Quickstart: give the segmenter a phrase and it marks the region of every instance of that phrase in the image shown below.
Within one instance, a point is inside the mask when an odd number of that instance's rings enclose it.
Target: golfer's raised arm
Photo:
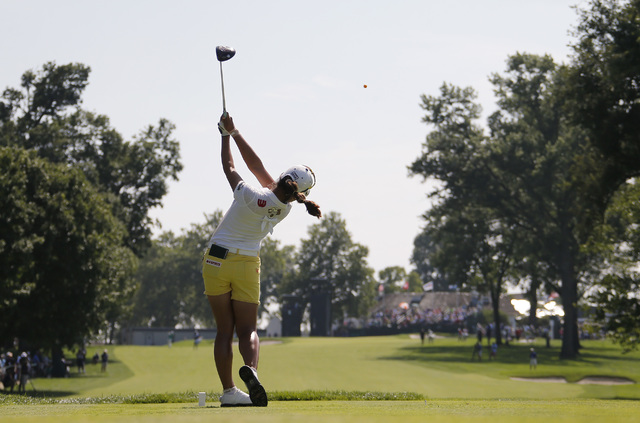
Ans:
[[[241,154],[250,171],[254,174],[263,187],[269,187],[274,181],[270,174],[268,173],[261,160],[252,148],[246,141],[239,132],[235,131],[232,135]]]
[[[263,187],[267,187],[275,181],[267,171],[259,157],[252,148],[246,141],[236,128],[231,117],[227,115],[221,119],[226,129],[235,141],[244,161],[249,169],[256,177]]]
[[[230,147],[230,135],[222,135],[221,157],[223,170],[226,177],[230,185],[233,191],[242,179],[236,170]]]

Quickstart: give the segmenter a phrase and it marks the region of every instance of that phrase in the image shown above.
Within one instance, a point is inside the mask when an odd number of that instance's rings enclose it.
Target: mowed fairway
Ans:
[[[574,361],[558,360],[559,340],[548,349],[540,342],[536,345],[540,363],[536,371],[529,370],[528,362],[529,344],[515,344],[510,347],[502,347],[496,361],[470,362],[473,341],[461,342],[454,338],[439,338],[432,344],[420,345],[419,340],[405,336],[353,338],[301,338],[264,342],[261,351],[260,376],[265,388],[276,397],[294,399],[296,392],[352,391],[392,393],[411,392],[424,396],[424,400],[410,401],[271,401],[268,408],[220,409],[216,400],[221,387],[214,369],[211,343],[203,343],[195,350],[189,342],[168,346],[148,347],[122,346],[111,347],[112,361],[105,376],[89,364],[87,375],[61,379],[36,379],[34,383],[40,392],[66,400],[67,404],[0,404],[0,415],[11,421],[65,422],[86,421],[149,421],[198,422],[202,421],[233,422],[320,421],[350,422],[371,421],[470,421],[539,421],[544,418],[559,421],[640,421],[640,389],[638,384],[620,385],[595,385],[574,383],[586,376],[615,376],[640,381],[640,353],[622,355],[617,347],[605,341],[585,341],[581,359]],[[105,404],[83,403],[80,398],[187,392],[193,392],[192,401],[174,404]],[[510,377],[546,377],[562,376],[571,383],[516,381]],[[207,407],[198,407],[195,392],[206,391],[208,395]],[[236,348],[236,369],[241,364]]]

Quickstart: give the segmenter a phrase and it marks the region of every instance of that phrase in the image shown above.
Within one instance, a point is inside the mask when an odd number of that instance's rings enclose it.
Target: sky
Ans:
[[[368,264],[377,272],[389,266],[401,266],[410,272],[413,241],[424,226],[421,216],[428,208],[432,183],[408,175],[407,167],[419,156],[429,128],[422,122],[421,95],[437,95],[443,82],[476,89],[484,120],[496,107],[489,75],[504,71],[508,55],[520,52],[551,55],[558,63],[569,61],[572,28],[577,24],[577,13],[571,6],[586,4],[584,0],[352,0],[297,1],[137,0],[84,1],[56,0],[0,0],[0,64],[0,89],[19,86],[21,74],[51,61],[60,65],[78,61],[92,68],[82,107],[110,118],[111,125],[128,140],[163,117],[175,123],[184,168],[177,181],[171,181],[162,207],[150,213],[162,225],[153,232],[172,231],[178,234],[193,223],[204,223],[205,214],[227,209],[233,198],[220,164],[220,137],[216,127],[222,110],[220,71],[214,48],[220,44],[236,48],[236,56],[223,64],[227,108],[237,127],[261,158],[274,178],[294,163],[312,167],[318,180],[309,197],[320,205],[323,213],[336,212],[344,219],[353,241],[369,248]],[[306,213],[304,206],[295,204],[289,216],[275,228],[273,237],[285,245],[299,246],[317,220]],[[242,177],[251,184],[259,185],[234,149],[235,162]]]

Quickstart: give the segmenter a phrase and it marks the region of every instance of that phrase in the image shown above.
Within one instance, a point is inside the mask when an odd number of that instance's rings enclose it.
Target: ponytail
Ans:
[[[306,209],[309,214],[318,218],[322,216],[320,208],[318,204],[312,201],[306,199],[306,197],[303,193],[295,192],[293,195],[296,201],[305,205]]]
[[[309,214],[315,217],[320,218],[322,215],[319,205],[311,200],[307,200],[305,195],[299,192],[298,191],[298,187],[296,182],[289,177],[284,178],[279,180],[278,184],[283,190],[285,194],[286,199],[288,200],[291,198],[295,199],[298,203],[304,204]]]

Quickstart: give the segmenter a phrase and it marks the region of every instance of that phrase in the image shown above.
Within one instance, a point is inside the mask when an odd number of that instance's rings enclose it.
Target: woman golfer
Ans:
[[[306,199],[310,189],[315,185],[315,176],[309,167],[298,165],[287,170],[276,180],[267,172],[261,160],[235,127],[231,117],[224,115],[218,125],[222,136],[221,158],[223,170],[233,192],[234,200],[210,239],[209,247],[203,259],[203,274],[205,289],[217,326],[214,350],[215,363],[224,391],[220,398],[221,406],[267,406],[267,395],[257,376],[259,353],[259,339],[257,333],[257,315],[260,293],[260,264],[259,251],[262,240],[273,231],[273,227],[287,216],[294,200],[305,205],[309,214],[321,218],[321,212],[317,204]],[[232,344],[234,328],[239,339],[239,349],[245,364],[238,372],[249,390],[249,395],[236,388],[232,375]],[[238,173],[231,153],[230,142],[232,136],[247,166],[261,184],[262,188],[256,188],[247,184]]]

